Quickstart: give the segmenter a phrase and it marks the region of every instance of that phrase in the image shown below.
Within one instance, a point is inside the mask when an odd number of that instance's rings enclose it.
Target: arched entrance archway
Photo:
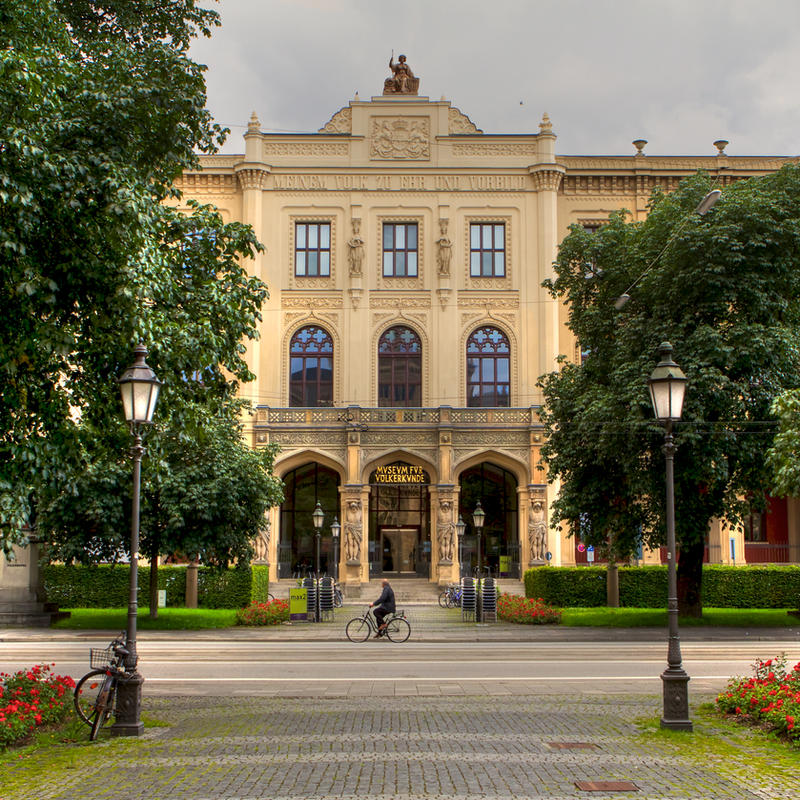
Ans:
[[[303,576],[315,567],[315,530],[313,524],[312,514],[318,501],[326,514],[326,524],[321,532],[320,547],[320,569],[322,573],[335,574],[333,558],[333,545],[329,524],[339,512],[339,476],[337,472],[319,463],[311,462],[293,469],[284,476],[285,498],[280,514],[280,536],[278,548],[278,578],[290,578],[295,575]]]
[[[369,527],[369,573],[371,578],[380,576],[407,577],[430,577],[431,539],[429,505],[429,474],[421,467],[401,461],[396,461],[390,464],[379,466],[370,474]]]
[[[489,462],[483,462],[463,471],[460,476],[459,512],[467,527],[465,531],[461,556],[464,574],[471,574],[478,565],[479,554],[481,566],[490,568],[493,576],[520,578],[520,553],[518,516],[517,479],[510,471]],[[485,520],[479,543],[472,515],[479,500],[485,513]]]

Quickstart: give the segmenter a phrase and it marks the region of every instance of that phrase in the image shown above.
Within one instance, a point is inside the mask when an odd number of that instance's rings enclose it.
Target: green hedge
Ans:
[[[104,565],[92,566],[51,564],[43,567],[43,580],[47,600],[63,608],[106,608],[125,607],[128,602],[130,572],[128,565]],[[210,567],[200,567],[198,571],[198,606],[205,608],[242,608],[258,597],[266,598],[268,587],[268,566],[256,566],[221,570]],[[183,607],[185,603],[186,566],[161,565],[158,569],[158,588],[167,590],[167,607]],[[149,567],[140,567],[138,574],[138,602],[141,607],[149,607]]]
[[[269,566],[260,564],[251,566],[252,575],[251,602],[263,603],[269,601]]]
[[[798,608],[800,604],[800,565],[743,566],[707,565],[703,569],[702,597],[704,606],[724,608]],[[576,567],[545,567],[529,569],[525,574],[525,588],[527,597],[544,599],[547,603],[560,607],[593,607],[606,605],[606,568],[602,566]],[[627,607],[663,608],[667,603],[667,566],[619,567],[620,606]]]

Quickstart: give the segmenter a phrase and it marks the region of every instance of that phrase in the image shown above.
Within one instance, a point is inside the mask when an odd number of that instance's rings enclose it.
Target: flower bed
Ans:
[[[557,624],[561,622],[561,611],[547,604],[541,599],[529,599],[524,597],[505,594],[501,594],[498,599],[497,606],[498,619],[521,624],[546,624],[550,623]]]
[[[289,603],[283,600],[277,599],[263,603],[253,602],[247,607],[240,609],[236,612],[236,625],[254,626],[276,625],[289,620]]]
[[[38,727],[63,720],[71,707],[71,696],[68,691],[75,687],[71,677],[52,674],[52,665],[37,665],[29,669],[12,674],[0,673],[0,749],[22,741]]]
[[[741,721],[758,726],[800,744],[800,662],[787,672],[785,664],[785,654],[778,658],[765,661],[758,660],[754,665],[755,676],[751,678],[734,678],[729,681],[725,691],[719,694],[716,700],[718,710]]]

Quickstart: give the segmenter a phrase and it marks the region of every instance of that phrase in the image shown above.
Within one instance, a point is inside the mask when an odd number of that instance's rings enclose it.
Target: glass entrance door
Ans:
[[[416,575],[417,567],[419,532],[419,528],[391,528],[383,527],[381,531],[381,542],[382,572],[398,575]]]

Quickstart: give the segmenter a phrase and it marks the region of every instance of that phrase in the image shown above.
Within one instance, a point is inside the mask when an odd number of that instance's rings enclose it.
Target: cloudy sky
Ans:
[[[209,106],[217,121],[232,128],[227,152],[243,152],[242,133],[252,110],[257,110],[263,130],[314,132],[358,92],[362,100],[381,93],[390,54],[404,53],[420,81],[420,94],[435,100],[446,97],[487,133],[537,132],[542,113],[548,111],[558,136],[557,153],[568,154],[633,154],[632,139],[648,139],[647,154],[714,154],[713,140],[727,138],[729,155],[800,154],[800,0],[337,0],[221,0],[222,27],[193,48],[194,59],[208,65]]]

